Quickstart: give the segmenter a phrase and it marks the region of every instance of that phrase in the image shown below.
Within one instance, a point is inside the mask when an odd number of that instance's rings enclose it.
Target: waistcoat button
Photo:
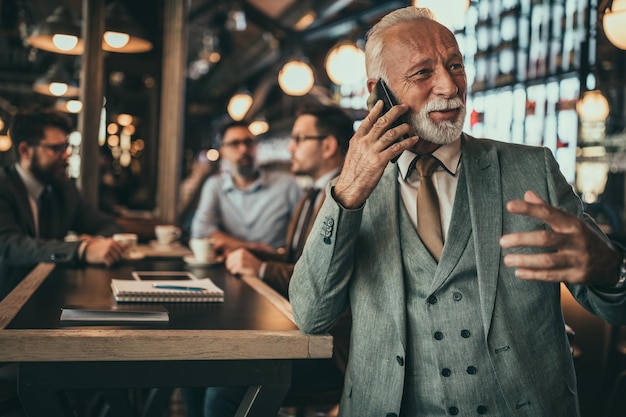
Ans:
[[[467,369],[467,373],[471,375],[473,375],[477,373],[477,368],[473,366],[468,366]]]
[[[448,411],[450,415],[458,415],[459,411],[457,407],[453,406],[451,408],[450,406]]]
[[[432,305],[436,304],[437,302],[438,301],[436,296],[432,295],[427,298],[427,302]]]
[[[442,332],[438,331],[437,330],[434,334],[434,339],[438,340],[442,340],[444,336]]]
[[[454,292],[453,295],[453,299],[456,301],[460,301],[463,297],[463,295],[459,292]]]
[[[445,377],[447,377],[451,376],[451,370],[448,368],[443,368],[441,372],[441,375]]]
[[[461,336],[461,337],[465,338],[469,338],[471,334],[469,330],[463,329],[465,330],[462,330],[460,334]]]
[[[481,415],[483,415],[487,413],[487,407],[482,405],[481,405],[477,407],[477,413]]]

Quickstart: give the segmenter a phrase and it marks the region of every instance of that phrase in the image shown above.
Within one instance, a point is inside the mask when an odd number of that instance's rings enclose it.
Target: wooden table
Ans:
[[[275,416],[290,385],[292,359],[311,358],[329,358],[332,354],[332,337],[327,335],[312,336],[301,333],[293,322],[289,303],[260,280],[242,280],[229,275],[222,266],[190,269],[180,260],[164,260],[144,259],[109,269],[102,267],[69,267],[40,264],[0,303],[0,362],[14,362],[18,364],[19,396],[28,416],[64,416],[72,413],[64,391],[78,389],[111,389],[195,387],[226,385],[245,385],[249,388],[236,416]],[[170,315],[169,323],[154,325],[139,324],[131,326],[61,326],[59,319],[61,308],[69,306],[91,308],[115,304],[109,285],[111,278],[131,278],[132,270],[188,270],[200,278],[209,277],[225,291],[225,301],[221,303],[164,303]],[[111,400],[111,416],[133,415],[124,403]]]

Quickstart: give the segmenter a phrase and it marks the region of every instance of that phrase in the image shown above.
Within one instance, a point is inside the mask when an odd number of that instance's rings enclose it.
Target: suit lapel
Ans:
[[[472,229],[471,224],[467,221],[469,214],[466,179],[466,175],[464,171],[460,169],[459,177],[450,224],[441,260],[437,266],[430,290],[432,292],[441,286],[448,278],[458,263],[466,247]]]
[[[287,258],[289,262],[296,262],[292,258],[292,252],[293,241],[297,226],[297,224],[300,218],[306,197],[304,195],[299,201],[290,220],[287,231],[286,241],[285,248],[285,253]]]
[[[389,163],[379,183],[367,201],[363,224],[371,227],[370,232],[374,240],[378,242],[385,242],[384,251],[379,252],[376,263],[368,263],[372,269],[368,274],[373,277],[380,277],[384,279],[384,284],[380,289],[383,298],[390,302],[385,308],[389,312],[389,316],[394,318],[397,333],[402,337],[402,343],[406,347],[406,316],[405,312],[406,304],[402,251],[399,228],[401,217],[399,202],[399,185],[397,180],[398,172],[396,164]]]
[[[478,141],[471,137],[464,135],[462,139],[462,167],[467,179],[468,203],[476,254],[476,264],[481,305],[485,334],[488,334],[492,318],[499,274],[501,249],[498,243],[502,234],[503,198],[498,156],[496,148]]]
[[[7,173],[14,185],[16,192],[14,193],[18,207],[22,213],[29,213],[29,216],[24,216],[25,223],[26,221],[27,232],[30,236],[35,237],[36,233],[34,218],[27,190],[24,184],[14,166],[12,166],[7,169]]]

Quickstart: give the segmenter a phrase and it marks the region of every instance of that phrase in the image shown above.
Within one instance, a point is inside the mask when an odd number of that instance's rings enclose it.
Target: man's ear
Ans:
[[[368,77],[366,84],[368,92],[371,93],[378,80],[377,79],[369,78]]]
[[[30,160],[32,157],[32,152],[34,152],[34,148],[30,146],[27,142],[21,141],[17,146],[17,150],[19,157],[20,160]]]
[[[322,141],[322,149],[323,155],[326,159],[330,159],[340,152],[339,147],[338,141],[334,135],[329,135],[326,139]]]

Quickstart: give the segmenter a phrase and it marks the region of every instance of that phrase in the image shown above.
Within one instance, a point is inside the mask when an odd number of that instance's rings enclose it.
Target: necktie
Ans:
[[[420,156],[416,164],[416,169],[420,177],[420,184],[417,195],[417,226],[418,234],[429,251],[438,262],[443,249],[443,239],[438,197],[433,183],[432,174],[437,166],[440,164],[439,160],[429,155]]]
[[[39,237],[48,239],[53,237],[52,234],[52,223],[51,219],[52,203],[52,191],[49,187],[45,187],[42,191],[39,197],[38,215],[38,219]]]
[[[315,203],[320,190],[316,188],[310,188],[307,192],[298,223],[297,231],[294,237],[295,242],[292,260],[295,261],[300,257],[307,237],[307,233],[315,208]]]

